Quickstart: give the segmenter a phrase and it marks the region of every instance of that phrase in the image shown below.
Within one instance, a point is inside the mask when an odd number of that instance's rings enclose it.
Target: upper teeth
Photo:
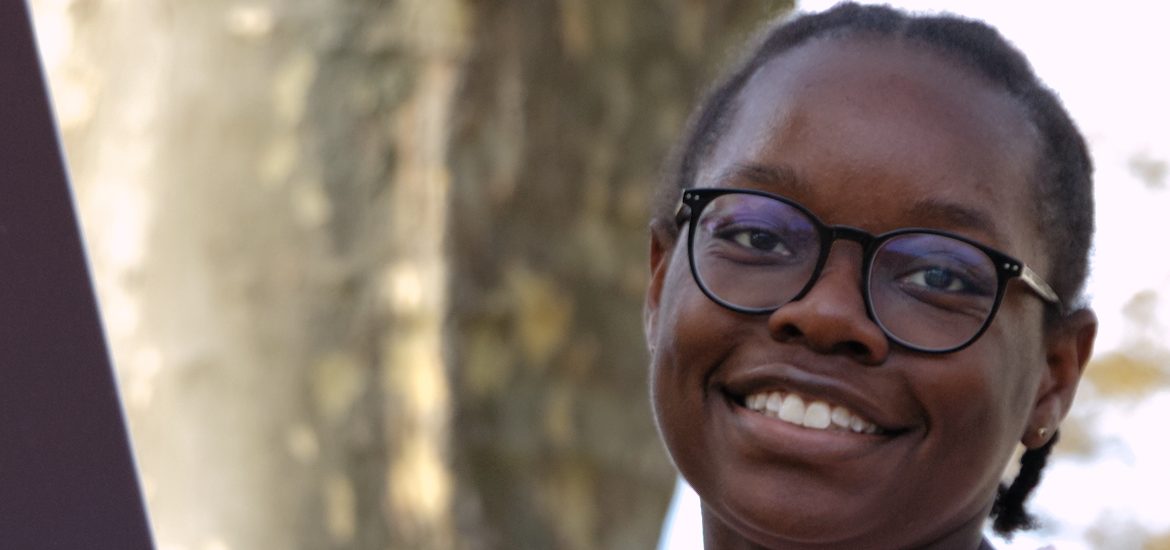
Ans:
[[[850,430],[854,432],[872,434],[879,430],[876,425],[844,407],[831,405],[823,401],[804,398],[797,394],[774,391],[752,394],[746,398],[745,403],[748,408],[774,418],[794,424],[815,429],[827,429]]]

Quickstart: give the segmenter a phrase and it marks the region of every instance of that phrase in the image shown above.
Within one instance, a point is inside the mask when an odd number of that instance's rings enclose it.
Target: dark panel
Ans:
[[[34,43],[27,6],[18,0],[0,1],[0,547],[32,549],[127,549],[152,548],[151,539],[107,350],[102,331],[45,86]]]

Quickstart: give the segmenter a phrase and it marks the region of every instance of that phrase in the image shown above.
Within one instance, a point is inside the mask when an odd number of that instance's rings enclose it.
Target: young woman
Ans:
[[[983,523],[991,516],[1003,534],[1030,525],[1022,503],[1036,482],[1075,392],[1096,332],[1096,318],[1081,302],[1092,229],[1091,165],[1081,136],[1053,94],[1039,83],[1024,58],[987,25],[955,18],[909,16],[888,8],[844,5],[771,28],[746,61],[701,104],[680,147],[675,169],[660,190],[651,226],[651,277],[645,305],[653,406],[660,431],[676,467],[701,497],[706,548],[981,548]],[[1027,449],[1015,482],[1001,487],[1000,476],[1020,443]]]

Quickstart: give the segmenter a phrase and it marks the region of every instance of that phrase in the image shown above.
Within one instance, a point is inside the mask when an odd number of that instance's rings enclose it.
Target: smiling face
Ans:
[[[807,294],[768,315],[742,315],[715,304],[699,290],[689,271],[685,238],[656,229],[652,249],[652,278],[647,298],[647,331],[652,350],[652,400],[659,428],[677,467],[702,497],[709,548],[727,547],[736,538],[771,547],[845,547],[976,546],[1002,471],[1017,443],[1036,425],[1055,426],[1072,396],[1069,388],[1054,405],[1053,353],[1043,326],[1043,303],[1014,280],[988,332],[968,348],[945,355],[924,355],[893,345],[867,316],[859,287],[861,251],[856,243],[837,241],[817,282]],[[1048,271],[1036,231],[1029,219],[1036,137],[1024,110],[1012,98],[949,60],[914,45],[883,39],[835,38],[814,40],[770,60],[745,85],[728,129],[700,168],[695,186],[749,188],[782,195],[802,204],[827,223],[853,226],[875,234],[907,226],[953,231],[1024,260],[1043,274]]]

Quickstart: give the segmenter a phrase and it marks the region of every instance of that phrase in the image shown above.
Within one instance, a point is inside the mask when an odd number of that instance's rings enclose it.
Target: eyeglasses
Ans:
[[[951,353],[972,344],[989,326],[1011,279],[1017,277],[1044,300],[1059,307],[1060,301],[1053,289],[1025,264],[1003,253],[956,234],[929,229],[907,228],[876,235],[852,227],[826,224],[801,205],[780,196],[748,189],[685,189],[675,218],[680,227],[689,221],[688,251],[692,276],[706,296],[723,307],[746,314],[768,314],[793,301],[801,299],[814,286],[826,262],[833,242],[842,238],[862,245],[861,289],[869,318],[878,325],[889,339],[909,349],[927,353]]]

